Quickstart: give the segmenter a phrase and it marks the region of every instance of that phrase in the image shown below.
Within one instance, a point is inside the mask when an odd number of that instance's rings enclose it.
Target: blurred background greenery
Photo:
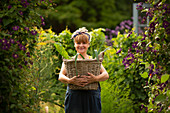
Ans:
[[[121,21],[131,19],[132,15],[132,7],[134,0],[86,0],[55,0],[52,2],[56,4],[54,8],[54,10],[47,10],[46,7],[41,6],[41,7],[36,10],[45,18],[45,23],[47,24],[43,27],[48,29],[51,25],[52,26],[52,30],[57,33],[59,33],[64,30],[66,30],[65,29],[67,25],[71,32],[72,32],[76,30],[77,28],[85,26],[89,29],[94,28],[100,28],[98,27],[114,29]],[[134,2],[138,2],[139,2],[144,0],[138,0]]]

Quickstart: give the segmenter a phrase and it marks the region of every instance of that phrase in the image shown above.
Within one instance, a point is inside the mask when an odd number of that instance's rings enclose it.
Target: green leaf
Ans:
[[[162,102],[166,100],[166,96],[162,94],[158,95],[155,99],[156,104],[157,103]]]
[[[142,78],[147,78],[148,77],[148,73],[147,72],[143,72],[145,73],[140,74]]]
[[[166,93],[169,98],[170,96],[170,91],[169,89]]]
[[[0,14],[0,18],[2,18],[4,15],[5,14]]]
[[[6,26],[15,21],[11,19],[3,19],[3,23],[5,27]]]
[[[13,104],[11,104],[10,108],[12,109],[13,108],[17,105]]]
[[[62,45],[61,43],[57,42],[53,44],[55,45],[53,46],[55,46],[57,51],[66,59],[70,59],[70,57],[65,49]]]
[[[94,50],[97,61],[99,62],[98,54],[97,50]]]
[[[161,83],[162,83],[166,82],[169,78],[169,74],[166,74],[162,75],[161,79]]]
[[[77,53],[75,57],[75,64],[76,72],[76,76],[78,76],[77,65],[77,60],[79,53]]]

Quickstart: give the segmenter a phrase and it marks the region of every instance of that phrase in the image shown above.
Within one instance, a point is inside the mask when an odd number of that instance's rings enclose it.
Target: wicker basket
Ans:
[[[77,59],[77,64],[75,68],[75,59],[67,60],[68,59],[63,59],[67,72],[67,77],[72,78],[74,76],[76,76],[76,67],[77,69],[78,75],[86,75],[88,76],[87,72],[94,74],[96,76],[100,74],[101,64],[103,60],[104,53],[103,52],[102,57],[99,57],[99,61],[98,63],[97,59]],[[76,86],[78,85],[69,84],[69,88],[73,90],[97,90],[98,86],[98,82],[93,83],[89,84],[84,87]],[[101,55],[102,54],[98,55],[101,56]]]

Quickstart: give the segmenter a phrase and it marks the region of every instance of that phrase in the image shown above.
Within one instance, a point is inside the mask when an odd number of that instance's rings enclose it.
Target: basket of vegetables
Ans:
[[[94,51],[95,55],[95,58],[91,59],[84,59],[84,57],[80,54],[81,55],[83,59],[77,59],[77,58],[79,54],[75,54],[77,55],[73,58],[67,57],[66,56],[68,56],[65,51],[61,44],[57,43],[54,43],[55,47],[59,49],[60,47],[60,52],[62,48],[63,48],[62,52],[66,53],[65,54],[65,57],[64,59],[63,57],[63,61],[65,65],[67,73],[67,77],[72,78],[74,76],[78,76],[79,74],[81,78],[81,75],[87,75],[88,77],[88,72],[91,73],[96,76],[100,74],[101,65],[104,57],[104,52],[109,48],[107,48],[103,51],[101,52],[96,50]],[[96,83],[92,83],[87,85],[83,87],[77,86],[78,85],[69,84],[69,88],[73,90],[97,90],[98,86],[98,82],[94,82]],[[59,53],[63,56],[64,55],[63,53]],[[68,59],[65,59],[66,57]]]
[[[81,75],[86,75],[88,76],[87,72],[92,73],[92,74],[97,76],[98,75],[100,74],[100,70],[102,61],[104,59],[100,58],[98,62],[97,59],[78,59],[74,58],[70,60],[66,59],[63,59],[63,61],[64,61],[67,72],[67,76],[70,78],[74,77],[72,76],[76,76],[80,75],[81,78]],[[69,84],[69,88],[75,90],[97,90],[98,86],[98,82],[94,82],[96,83],[92,83],[87,85],[83,87],[78,86],[71,84]]]

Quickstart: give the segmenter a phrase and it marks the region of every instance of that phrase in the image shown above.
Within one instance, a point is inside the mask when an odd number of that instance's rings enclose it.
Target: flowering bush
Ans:
[[[35,9],[40,6],[42,5],[48,8],[52,6],[52,2],[47,0],[39,0],[35,1],[27,0],[6,0],[0,2],[0,52],[1,50],[0,57],[0,63],[1,67],[0,68],[1,72],[0,81],[1,90],[0,95],[0,112],[14,112],[12,111],[19,112],[31,112],[35,110],[34,108],[39,106],[34,105],[35,100],[37,99],[32,99],[31,94],[30,92],[34,92],[34,88],[32,87],[33,81],[30,81],[28,68],[30,68],[33,63],[33,61],[31,61],[32,53],[36,44],[36,37],[38,36],[37,32],[34,27],[35,26],[40,26],[45,24],[44,22],[44,18],[37,13]]]
[[[119,31],[121,34],[125,34],[130,33],[131,29],[132,31],[133,25],[133,16],[132,19],[122,21],[118,26],[117,25],[115,29],[112,29],[106,28],[105,32],[106,34],[106,39],[107,45],[112,46],[113,40],[112,42],[112,38],[116,37],[118,34]],[[138,19],[140,25],[141,22],[142,24],[143,22],[143,17],[142,19],[139,15],[139,21]],[[138,30],[140,34],[144,31],[139,27]]]
[[[169,17],[170,9],[169,5],[165,4],[165,1],[159,0],[161,1],[153,0],[149,0],[145,2],[150,4],[152,7],[148,9],[146,9],[142,7],[142,3],[140,3],[137,7],[144,12],[146,12],[146,16],[149,16],[151,19],[149,23],[149,27],[146,30],[141,39],[137,40],[136,41],[132,43],[131,47],[130,47],[127,55],[122,62],[125,66],[126,69],[135,70],[138,66],[140,75],[145,79],[149,79],[143,87],[149,91],[148,94],[148,98],[149,96],[148,102],[144,102],[141,107],[141,110],[147,112],[166,112],[170,109],[168,108],[169,104],[170,98],[169,90],[170,90],[168,86],[170,84],[169,77],[170,76],[169,65],[169,34],[170,27],[168,26],[169,24]],[[131,32],[127,37],[131,37],[133,33]],[[135,63],[135,68],[134,66]]]
[[[147,95],[147,90],[143,89],[143,85],[145,84],[146,80],[141,77],[139,73],[140,69],[136,64],[136,59],[134,55],[129,53],[131,45],[138,40],[142,38],[142,36],[137,36],[136,38],[136,34],[133,32],[129,38],[127,38],[128,34],[120,34],[120,32],[119,31],[117,37],[113,38],[112,37],[113,44],[112,48],[106,52],[104,62],[103,60],[103,65],[106,69],[108,72],[110,76],[108,83],[103,83],[100,85],[107,84],[112,84],[111,88],[109,88],[109,91],[106,90],[107,88],[102,87],[102,91],[108,92],[106,93],[103,92],[103,94],[112,95],[112,97],[106,97],[110,101],[106,101],[105,97],[102,96],[104,102],[103,103],[107,104],[111,104],[111,106],[106,106],[108,107],[102,106],[104,107],[103,109],[114,109],[115,112],[126,112],[127,108],[129,112],[136,112],[140,111],[140,107],[139,109],[140,104],[146,101],[147,101],[148,96]],[[129,69],[125,63],[129,64],[131,62],[134,68],[130,69]],[[112,107],[117,105],[117,108]],[[119,95],[121,97],[119,97],[115,95]],[[118,97],[119,99],[115,98]],[[121,102],[118,101],[121,100]],[[120,92],[125,92],[123,93]]]

